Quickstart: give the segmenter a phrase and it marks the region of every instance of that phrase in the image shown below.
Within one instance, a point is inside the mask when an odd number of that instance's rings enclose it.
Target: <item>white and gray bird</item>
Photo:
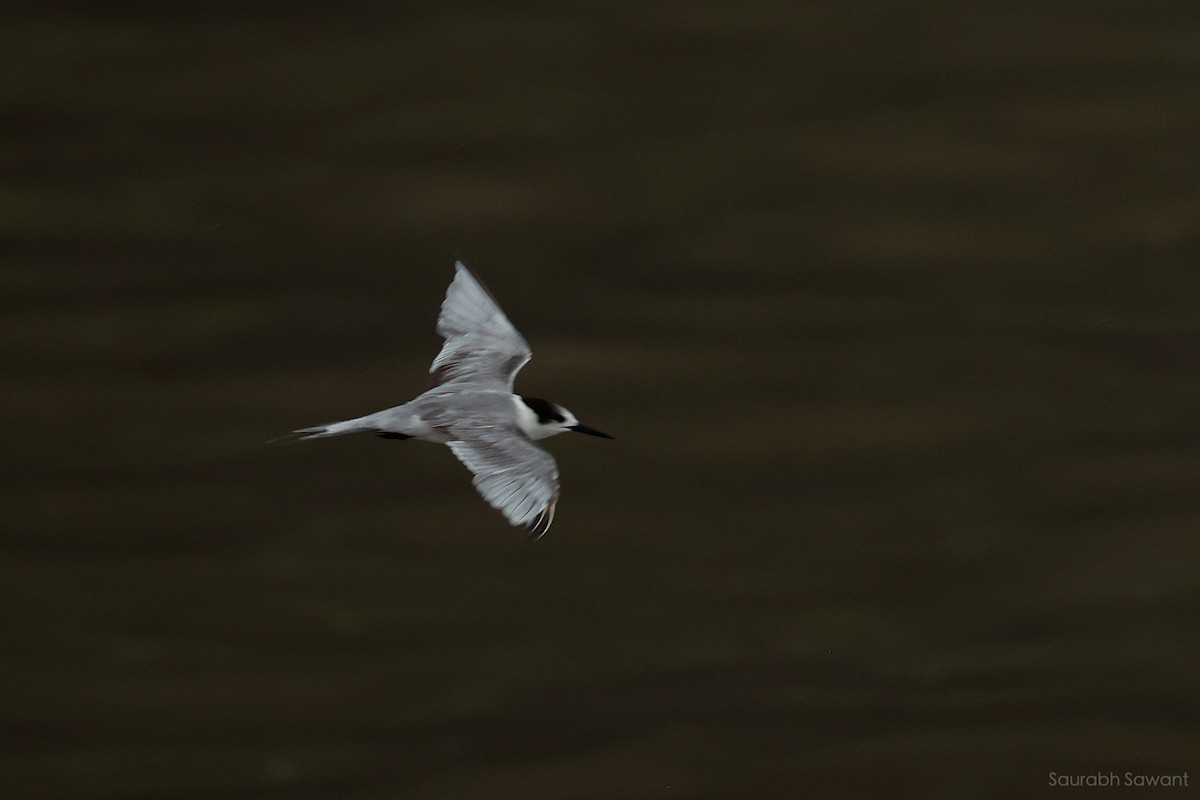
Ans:
[[[534,442],[568,430],[611,439],[609,435],[581,423],[572,412],[552,402],[513,393],[514,376],[532,357],[531,349],[490,294],[462,262],[456,262],[456,274],[447,291],[436,327],[445,342],[429,369],[437,385],[407,403],[358,418],[295,430],[294,435],[303,440],[370,432],[384,438],[399,439],[415,438],[445,444],[474,475],[473,484],[485,500],[516,526],[528,527],[532,539],[540,538],[551,527],[559,494],[559,474],[554,458]]]

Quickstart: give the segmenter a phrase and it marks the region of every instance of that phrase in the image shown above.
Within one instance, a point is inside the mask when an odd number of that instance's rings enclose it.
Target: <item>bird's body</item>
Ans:
[[[438,384],[405,404],[357,418],[294,431],[303,440],[366,432],[392,439],[414,438],[446,445],[474,474],[473,484],[488,503],[502,512],[513,525],[528,526],[532,538],[543,536],[552,523],[559,492],[559,476],[554,457],[533,442],[568,430],[612,438],[579,422],[571,412],[551,402],[512,393],[515,375],[531,358],[531,349],[488,293],[464,264],[457,262],[455,277],[447,291],[436,330],[446,340],[430,369]]]

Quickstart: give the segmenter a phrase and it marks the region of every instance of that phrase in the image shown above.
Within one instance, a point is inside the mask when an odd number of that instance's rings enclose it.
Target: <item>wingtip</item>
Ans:
[[[554,496],[547,504],[538,515],[530,526],[530,533],[525,537],[527,542],[535,542],[541,539],[549,530],[553,522],[557,500],[557,496]]]
[[[482,286],[480,279],[474,273],[462,260],[455,260],[455,278],[452,284],[458,282],[459,276],[465,276],[468,281]],[[487,292],[486,288],[484,291]]]

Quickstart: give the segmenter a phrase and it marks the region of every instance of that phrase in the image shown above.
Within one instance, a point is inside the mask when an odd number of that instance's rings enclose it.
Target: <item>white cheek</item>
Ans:
[[[523,432],[532,439],[539,439],[552,434],[538,420],[536,414],[518,398],[514,397],[514,402],[517,414],[517,423]]]

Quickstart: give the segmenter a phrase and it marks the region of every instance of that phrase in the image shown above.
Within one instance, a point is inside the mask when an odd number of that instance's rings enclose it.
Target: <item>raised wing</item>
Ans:
[[[530,360],[532,354],[528,345],[504,314],[494,299],[462,262],[456,262],[456,274],[447,291],[438,320],[437,331],[446,341],[429,369],[439,384],[468,380],[483,389],[490,383],[494,388],[511,391],[516,373]]]
[[[450,432],[458,438],[447,443],[452,452],[474,475],[473,484],[484,499],[503,514],[515,526],[527,526],[530,531],[530,538],[536,540],[545,534],[551,526],[559,493],[559,477],[556,463],[550,454],[536,445],[515,427],[510,429],[485,428],[477,426],[451,426]]]

